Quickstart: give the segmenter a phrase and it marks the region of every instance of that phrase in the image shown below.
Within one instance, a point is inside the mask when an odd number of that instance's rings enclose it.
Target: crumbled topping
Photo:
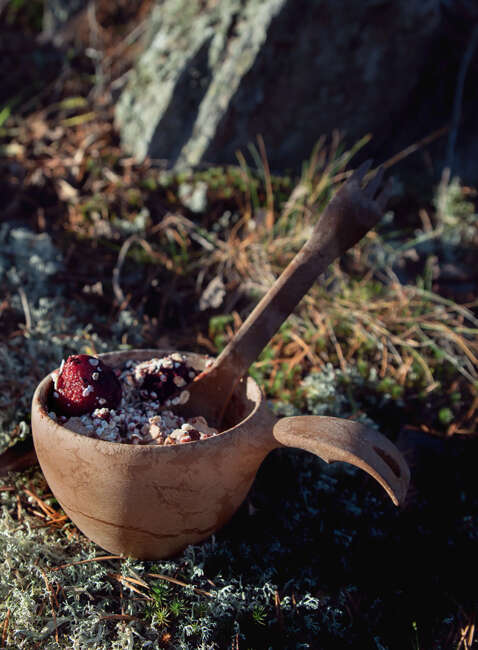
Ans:
[[[57,370],[54,370],[50,375],[53,381],[53,387],[55,391],[57,389],[57,385],[59,373]]]
[[[190,393],[185,389],[171,399],[161,401],[156,391],[145,387],[147,381],[153,377],[159,386],[169,384],[179,390],[188,383],[184,376],[191,380],[197,375],[197,370],[186,364],[186,358],[177,352],[163,358],[154,358],[144,362],[129,360],[116,372],[122,386],[123,399],[116,409],[104,408],[105,400],[101,398],[97,399],[99,407],[90,413],[79,417],[72,417],[63,425],[71,430],[86,436],[114,442],[136,444],[174,445],[205,439],[218,434],[217,430],[209,426],[204,417],[200,416],[186,419],[168,410],[161,410],[165,406],[187,403]],[[85,395],[94,389],[89,385],[82,391]],[[97,380],[96,372],[92,374],[92,380]]]
[[[173,379],[174,384],[179,388],[185,386],[187,382],[181,377],[179,376],[175,376]]]

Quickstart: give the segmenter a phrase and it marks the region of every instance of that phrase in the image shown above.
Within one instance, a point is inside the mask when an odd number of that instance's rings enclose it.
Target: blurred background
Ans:
[[[236,163],[236,152],[262,136],[273,172],[296,172],[320,136],[340,131],[349,147],[368,134],[372,137],[362,153],[383,162],[414,145],[418,152],[397,169],[425,185],[435,182],[446,165],[466,183],[474,183],[478,173],[477,111],[476,98],[478,8],[474,0],[427,0],[423,2],[374,0],[357,3],[352,0],[326,1],[247,0],[197,1],[178,0],[117,2],[66,0],[3,0],[0,6],[2,26],[2,85],[0,101],[4,109],[24,114],[67,83],[72,69],[82,71],[83,81],[90,80],[91,88],[83,88],[85,98],[112,108],[122,146],[139,160],[147,156],[171,166]]]

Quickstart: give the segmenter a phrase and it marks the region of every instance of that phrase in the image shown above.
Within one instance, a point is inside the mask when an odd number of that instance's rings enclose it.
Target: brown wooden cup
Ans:
[[[271,450],[283,446],[302,448],[316,454],[328,462],[335,460],[349,462],[365,470],[379,482],[396,504],[403,502],[409,483],[409,469],[401,454],[389,440],[370,428],[349,420],[317,416],[306,416],[278,419],[270,412],[260,388],[250,376],[240,382],[227,408],[224,423],[226,430],[216,436],[204,440],[169,446],[124,444],[89,438],[66,429],[48,416],[47,401],[53,379],[48,375],[37,387],[32,402],[32,427],[34,443],[39,462],[51,490],[69,517],[86,536],[110,552],[145,559],[160,559],[176,554],[188,545],[200,542],[222,527],[232,516],[246,497],[260,464]],[[122,365],[128,359],[144,360],[169,354],[171,350],[134,350],[100,355],[105,362],[114,367]],[[184,352],[194,366],[204,368],[207,357]]]

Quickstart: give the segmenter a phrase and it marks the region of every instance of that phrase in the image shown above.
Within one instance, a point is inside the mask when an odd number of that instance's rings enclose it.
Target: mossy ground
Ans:
[[[111,558],[81,535],[64,516],[37,467],[5,478],[0,488],[0,640],[4,648],[391,648],[475,648],[476,558],[478,499],[475,482],[478,362],[476,271],[473,266],[478,244],[475,190],[445,178],[433,196],[417,198],[405,187],[398,191],[379,227],[326,273],[267,347],[252,370],[278,414],[313,413],[358,418],[375,425],[402,448],[412,467],[412,485],[406,505],[397,511],[367,476],[348,466],[328,466],[305,452],[278,449],[264,461],[248,499],[230,523],[211,539],[173,559],[157,563]],[[107,87],[98,88],[92,62],[79,49],[70,53],[69,67],[47,95],[35,88],[0,112],[0,187],[5,201],[0,228],[0,406],[1,448],[30,437],[29,404],[35,384],[68,353],[157,346],[216,353],[226,344],[255,303],[305,241],[320,211],[347,173],[354,151],[344,151],[338,137],[319,143],[299,178],[271,175],[260,139],[235,165],[174,174],[132,161],[119,147]],[[19,3],[10,3],[11,22],[25,30],[34,28]]]

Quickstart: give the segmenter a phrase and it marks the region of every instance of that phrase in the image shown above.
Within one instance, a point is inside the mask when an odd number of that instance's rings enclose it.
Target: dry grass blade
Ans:
[[[276,590],[274,594],[274,604],[278,625],[282,633],[284,626],[284,618],[281,606],[281,601],[280,596],[278,590]]]
[[[147,582],[143,580],[142,579],[138,574],[131,569],[130,570],[133,575],[133,577],[128,576],[127,579],[140,586],[142,586],[149,589],[149,586]]]
[[[25,318],[25,325],[26,331],[30,331],[32,328],[32,321],[31,312],[28,300],[27,295],[23,287],[19,286],[18,289]]]
[[[428,323],[421,325],[426,328],[443,332],[446,336],[448,338],[457,344],[457,345],[474,365],[478,367],[478,359],[473,353],[470,348],[465,342],[465,340],[449,327],[445,324],[441,323]],[[475,342],[473,345],[476,347],[477,343]],[[475,333],[478,333],[476,330]]]
[[[431,303],[431,311],[424,313],[425,304],[420,293],[414,287],[390,285],[389,289],[391,300],[371,299],[359,303],[346,298],[336,297],[332,309],[333,319],[342,324],[347,323],[351,329],[361,333],[361,339],[370,339],[375,332],[377,348],[385,346],[392,355],[401,368],[403,374],[403,355],[398,350],[408,351],[422,367],[430,386],[435,382],[430,364],[417,349],[435,348],[468,379],[472,380],[477,371],[478,360],[475,353],[477,328],[461,328],[468,338],[460,334],[460,325],[454,314],[458,311],[455,304],[447,305],[437,297],[436,305],[441,307],[439,313],[434,311],[435,307]],[[472,314],[460,309],[459,313],[474,320]],[[463,361],[468,361],[471,365],[467,368],[463,367]],[[431,301],[435,295],[428,293],[427,298]],[[398,310],[394,294],[401,304]],[[360,331],[359,323],[363,323],[365,327]],[[443,342],[452,346],[448,350]],[[396,366],[392,366],[392,371],[397,370]],[[475,340],[469,338],[475,336]]]
[[[138,617],[134,616],[125,614],[110,614],[108,615],[103,615],[99,617],[100,622],[101,621],[124,621],[128,622],[135,621],[140,621],[142,620]]]
[[[59,566],[50,568],[49,571],[58,571],[69,567],[74,566],[96,562],[100,562],[110,560],[123,560],[127,559],[123,556],[115,555],[106,555],[104,556],[99,556],[92,558],[66,563]]]
[[[32,526],[33,529],[37,529],[49,527],[55,528],[56,527],[62,527],[64,523],[66,523],[69,519],[70,518],[66,515],[55,518],[55,519],[46,522],[45,523]]]
[[[122,583],[130,589],[147,600],[151,601],[153,599],[135,586],[136,583],[140,586],[143,586],[142,582],[135,579],[129,578],[116,573],[109,573],[108,576]]]
[[[2,628],[1,647],[4,648],[7,639],[8,629],[10,617],[11,610],[8,608],[3,624]]]
[[[213,597],[212,593],[193,586],[176,578],[171,577],[163,574],[153,573],[146,574],[151,577],[167,581],[180,586],[185,587],[189,587],[193,589],[195,593],[209,597]]]
[[[464,306],[444,297],[430,291],[425,290],[421,288],[413,286],[410,286],[406,288],[416,295],[426,299],[434,303],[437,303],[445,306],[461,315],[468,321],[478,327],[478,318],[475,317],[472,311]]]
[[[45,572],[42,568],[38,566],[38,568],[42,576],[49,594],[49,599],[53,617],[55,632],[55,639],[57,644],[59,643],[58,632],[57,618],[55,606],[54,601],[56,602],[56,607],[58,607],[58,603],[57,599],[49,582]]]
[[[127,254],[132,244],[141,240],[135,235],[133,235],[126,239],[121,247],[116,264],[113,270],[112,279],[113,290],[117,301],[120,306],[123,306],[126,302],[126,298],[121,288],[120,277],[123,264]]]
[[[257,139],[264,173],[264,178],[266,189],[266,193],[267,213],[265,221],[266,227],[267,229],[272,230],[274,223],[274,196],[272,186],[270,169],[266,152],[265,144],[262,136],[260,134]]]
[[[434,131],[401,151],[388,159],[383,164],[384,169],[388,169],[394,166],[410,155],[421,149],[428,144],[442,137],[448,132],[449,128],[447,125]]]
[[[22,490],[29,496],[34,499],[45,515],[52,519],[56,519],[59,516],[57,512],[47,504],[36,494],[32,490],[24,488],[26,489]]]
[[[471,650],[473,643],[475,635],[476,623],[476,608],[468,618],[467,622],[463,625],[459,631],[460,636],[458,642],[456,646],[456,650]]]

